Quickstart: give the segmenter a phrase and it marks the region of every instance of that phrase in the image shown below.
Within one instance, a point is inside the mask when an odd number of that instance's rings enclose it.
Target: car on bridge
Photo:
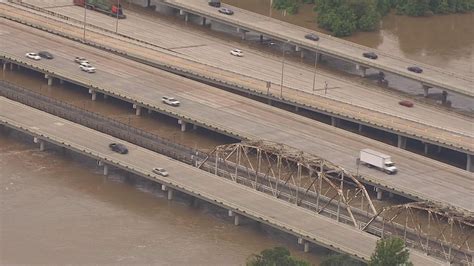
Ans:
[[[423,69],[419,67],[415,66],[411,66],[406,69],[412,72],[418,73],[422,73],[423,71]]]
[[[230,54],[234,56],[240,57],[244,57],[242,56],[244,55],[242,50],[238,49],[234,49],[230,51]]]
[[[208,3],[209,6],[220,8],[221,6],[221,1],[219,0],[209,0]]]
[[[180,102],[176,99],[172,97],[164,96],[162,98],[162,102],[169,105],[174,106],[179,106],[180,104]]]
[[[163,168],[157,167],[158,168],[153,168],[152,171],[153,173],[166,177],[170,174]]]
[[[375,59],[374,60],[378,58],[378,55],[373,52],[364,52],[363,54],[363,58],[364,57],[371,59]]]
[[[40,51],[39,53],[38,51],[38,55],[43,58],[48,59],[52,59],[55,57],[52,54],[46,51]]]
[[[36,60],[40,60],[41,58],[37,53],[29,52],[30,53],[26,53],[26,57],[30,59]]]
[[[228,8],[220,8],[218,11],[223,14],[229,15],[233,15],[234,13],[235,12]]]
[[[127,154],[128,152],[128,150],[126,146],[122,144],[118,143],[110,143],[109,146],[110,149],[115,152],[122,154]]]
[[[82,63],[89,63],[89,62],[86,58],[82,57],[75,57],[74,62],[81,64]]]
[[[310,34],[306,34],[304,37],[307,39],[314,41],[319,41],[320,37],[319,39],[319,36],[313,33],[308,33]]]
[[[85,72],[90,73],[94,73],[96,72],[96,68],[91,65],[88,63],[81,63],[80,65],[80,69]]]

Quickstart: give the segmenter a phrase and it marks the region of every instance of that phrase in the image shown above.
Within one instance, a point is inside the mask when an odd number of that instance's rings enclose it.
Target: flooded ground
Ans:
[[[236,227],[223,211],[209,205],[192,206],[183,197],[169,202],[158,186],[148,181],[126,175],[119,171],[112,171],[109,177],[104,177],[95,162],[78,155],[58,150],[39,151],[30,139],[15,133],[0,130],[0,223],[0,264],[92,264],[127,264],[192,265],[243,265],[248,256],[263,249],[281,245],[289,246],[294,255],[317,264],[321,255],[327,251],[321,249],[311,254],[302,253],[296,244],[296,240],[253,222],[245,221],[242,226]]]
[[[359,32],[344,39],[389,53],[432,65],[469,76],[474,75],[474,29],[472,25],[474,21],[474,13],[462,14],[439,15],[430,17],[415,17],[401,16],[391,13],[383,18],[380,29],[374,32]],[[285,15],[281,12],[270,8],[272,0],[224,0],[225,3],[278,19],[307,28],[328,33],[317,26],[316,15],[312,10],[312,5],[301,6],[297,15]]]

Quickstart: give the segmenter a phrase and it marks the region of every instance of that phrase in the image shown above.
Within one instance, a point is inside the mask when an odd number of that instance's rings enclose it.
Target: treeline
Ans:
[[[318,24],[323,28],[333,32],[335,36],[347,36],[356,31],[372,31],[377,28],[382,17],[388,13],[392,9],[396,9],[398,14],[413,16],[426,16],[436,14],[461,13],[474,11],[474,0],[274,0],[273,7],[280,10],[285,10],[291,14],[296,13],[301,3],[315,3],[314,11],[318,13]]]

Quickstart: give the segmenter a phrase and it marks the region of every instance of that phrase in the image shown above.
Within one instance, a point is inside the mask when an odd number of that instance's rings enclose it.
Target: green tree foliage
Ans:
[[[398,13],[407,15],[412,16],[422,16],[433,13],[439,14],[456,13],[461,13],[474,11],[474,0],[396,0],[396,8]]]
[[[370,261],[368,265],[371,266],[398,266],[400,265],[411,266],[413,265],[409,260],[409,252],[405,245],[403,240],[397,237],[391,237],[393,238],[380,239],[377,243],[376,248],[374,253],[371,257]]]
[[[298,10],[299,5],[299,1],[297,0],[275,0],[273,3],[273,8],[277,9],[278,10],[285,10],[290,14],[296,14]]]
[[[248,266],[307,266],[311,265],[308,262],[296,259],[291,256],[290,252],[286,248],[282,247],[276,247],[271,249],[265,249],[259,255],[254,254],[249,257],[246,264]]]
[[[365,266],[366,264],[362,262],[355,260],[348,256],[346,255],[338,254],[336,255],[331,255],[324,258],[321,263],[320,266]]]

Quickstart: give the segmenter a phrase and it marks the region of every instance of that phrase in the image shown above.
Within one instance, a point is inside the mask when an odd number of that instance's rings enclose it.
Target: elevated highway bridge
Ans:
[[[241,139],[264,139],[285,144],[305,152],[318,155],[353,172],[359,171],[361,181],[385,191],[389,191],[410,198],[438,202],[471,211],[473,210],[474,181],[471,173],[430,159],[311,120],[270,106],[153,68],[45,33],[35,31],[28,27],[10,25],[0,27],[4,41],[0,43],[1,56],[4,61],[43,73],[49,82],[66,81],[79,85],[89,90],[93,100],[99,95],[106,95],[131,103],[139,114],[147,110],[168,115],[177,119],[184,131],[191,125],[202,127]],[[389,176],[376,170],[364,168],[357,169],[356,159],[361,148],[369,148],[389,154],[398,165],[400,172],[394,176]],[[55,51],[56,59],[48,61],[33,61],[25,58],[24,53],[33,49]],[[74,56],[84,56],[98,68],[97,73],[90,74],[80,71],[77,64],[73,62]],[[160,100],[163,95],[174,96],[183,104],[178,108],[165,105]]]
[[[266,88],[266,82],[257,77],[281,68],[281,62],[257,54],[236,60],[228,54],[228,47],[223,44],[215,43],[216,39],[209,39],[192,33],[180,31],[178,38],[176,30],[168,25],[142,19],[136,14],[128,14],[128,18],[121,21],[120,35],[106,29],[114,19],[95,12],[90,12],[86,15],[95,23],[87,25],[86,43],[117,53],[127,58],[175,73],[232,90],[252,95],[270,103],[282,103],[298,110],[314,112],[329,117],[332,125],[338,126],[341,121],[355,123],[362,135],[365,128],[373,128],[393,134],[398,147],[405,148],[408,141],[424,145],[425,154],[436,149],[444,148],[466,154],[465,169],[472,169],[472,153],[473,119],[426,105],[417,103],[414,108],[408,109],[397,104],[403,97],[378,92],[355,83],[337,79],[331,76],[318,76],[317,86],[325,86],[318,83],[327,79],[332,86],[329,94],[304,91],[311,85],[301,81],[307,78],[313,80],[312,70],[306,70],[296,65],[286,64],[285,68],[289,74],[285,74],[285,85],[280,87],[278,80],[281,74],[272,75],[271,88]],[[31,6],[0,5],[0,15],[48,31],[53,31],[78,41],[82,41],[84,30],[76,17],[83,13],[79,6],[55,8],[55,12]],[[180,43],[195,47],[186,49],[171,49]],[[288,87],[288,83],[295,84],[298,88]]]
[[[427,89],[431,87],[435,87],[469,97],[474,97],[474,80],[470,77],[455,73],[433,66],[424,64],[405,58],[396,57],[392,55],[324,34],[318,33],[320,40],[316,42],[303,38],[311,30],[265,16],[241,9],[229,6],[235,13],[231,16],[219,13],[216,8],[211,7],[207,4],[208,0],[196,0],[192,1],[184,0],[165,0],[157,2],[179,10],[186,20],[189,13],[193,14],[209,20],[218,22],[235,27],[242,35],[243,39],[246,32],[254,32],[271,38],[277,40],[290,43],[295,46],[297,50],[303,49],[341,59],[356,64],[358,68],[365,72],[366,68],[373,68],[414,80],[419,81]],[[418,74],[408,71],[406,67],[415,65],[420,66],[424,70],[422,74]],[[372,51],[377,53],[379,58],[375,60],[364,58],[361,53]]]
[[[71,122],[7,99],[0,96],[0,124],[8,128],[20,131],[33,137],[35,142],[39,144],[40,150],[45,150],[47,146],[53,144],[78,153],[98,161],[104,168],[104,174],[108,173],[109,167],[115,167],[159,183],[168,194],[168,199],[172,199],[174,191],[179,191],[223,208],[227,209],[234,218],[234,223],[238,226],[240,217],[245,217],[262,223],[297,237],[299,243],[304,244],[306,252],[311,242],[348,255],[363,261],[368,261],[375,248],[377,237],[340,223],[302,208],[206,172],[135,145]],[[414,250],[410,250],[410,260],[416,265],[443,265],[443,262]],[[126,155],[118,154],[108,149],[108,143],[119,142],[125,144],[130,152]],[[164,167],[170,172],[170,176],[164,177],[153,174],[152,167]]]

